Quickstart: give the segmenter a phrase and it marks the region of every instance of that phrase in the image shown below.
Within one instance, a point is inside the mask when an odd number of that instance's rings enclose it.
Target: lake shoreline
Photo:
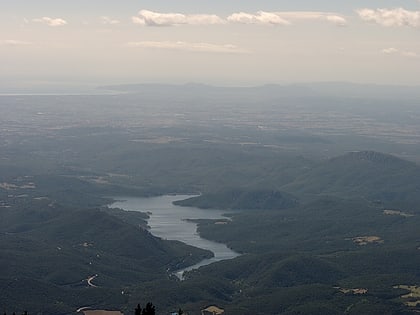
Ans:
[[[185,279],[185,273],[219,261],[232,259],[241,255],[235,252],[224,244],[215,242],[201,237],[198,231],[198,222],[201,220],[231,220],[224,215],[226,211],[212,209],[208,210],[191,207],[183,207],[172,204],[175,201],[189,198],[195,195],[178,195],[172,194],[153,197],[145,197],[119,196],[111,197],[116,201],[107,206],[110,207],[116,207],[126,211],[137,211],[147,213],[149,217],[147,220],[148,230],[154,236],[163,239],[180,241],[186,244],[202,249],[211,251],[214,255],[212,258],[206,258],[195,264],[172,272],[171,273],[181,280]]]

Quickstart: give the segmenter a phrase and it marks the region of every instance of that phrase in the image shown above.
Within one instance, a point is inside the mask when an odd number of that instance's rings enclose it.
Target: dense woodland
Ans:
[[[152,93],[105,96],[52,96],[0,97],[0,108],[14,108],[20,111],[15,117],[9,112],[1,118],[3,130],[0,137],[0,309],[9,313],[27,310],[29,314],[73,314],[79,307],[88,306],[98,309],[117,309],[131,315],[139,301],[154,301],[157,314],[165,314],[180,307],[189,314],[198,314],[203,307],[212,304],[222,306],[227,314],[413,314],[419,310],[420,262],[420,154],[416,134],[398,133],[399,129],[387,136],[379,126],[385,123],[406,128],[416,125],[419,111],[407,118],[403,112],[393,117],[387,101],[369,100],[371,107],[389,111],[389,115],[375,115],[357,105],[363,100],[322,97],[311,101],[288,95],[262,98],[258,111],[252,106],[257,101],[245,95],[238,99],[228,93],[220,95],[213,91],[205,97],[190,96],[185,92],[173,95],[171,107]],[[181,281],[170,273],[213,255],[209,252],[177,242],[155,238],[147,229],[148,214],[107,208],[112,196],[129,195],[146,197],[174,193],[194,193],[200,196],[178,202],[182,206],[224,209],[231,219],[222,225],[210,220],[199,220],[199,232],[203,237],[223,243],[243,255],[232,260],[218,262],[187,273],[185,281]],[[359,124],[342,126],[349,112],[371,122],[371,129],[358,133]],[[334,111],[340,115],[336,126],[317,125],[323,114]],[[408,100],[404,106],[412,112],[414,107]],[[239,104],[236,113],[230,107],[235,102]],[[302,117],[307,117],[304,123],[297,124]],[[124,111],[115,104],[125,104]],[[286,112],[291,117],[282,121]],[[216,110],[206,108],[213,103]]]

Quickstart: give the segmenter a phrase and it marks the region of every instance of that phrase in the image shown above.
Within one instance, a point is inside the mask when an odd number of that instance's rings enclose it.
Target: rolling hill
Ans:
[[[174,202],[175,205],[197,207],[206,209],[210,208],[227,209],[254,210],[259,210],[263,209],[270,210],[290,208],[297,205],[297,199],[290,195],[290,194],[272,190],[229,190],[216,193],[211,193]]]
[[[394,156],[372,151],[362,151],[358,152],[353,152],[337,157],[328,160],[317,165],[298,177],[292,182],[282,187],[284,190],[294,194],[303,198],[313,198],[322,195],[328,195],[349,198],[360,198],[381,203],[386,207],[400,207],[414,211],[420,211],[416,206],[420,201],[420,168],[415,163],[403,160]]]

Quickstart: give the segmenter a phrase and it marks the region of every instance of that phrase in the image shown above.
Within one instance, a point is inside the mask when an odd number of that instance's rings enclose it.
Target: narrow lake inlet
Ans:
[[[205,259],[196,264],[177,271],[174,274],[182,280],[184,272],[193,270],[212,263],[237,257],[239,254],[229,249],[226,245],[201,238],[197,231],[197,223],[190,220],[207,219],[215,220],[220,219],[227,219],[223,215],[226,211],[216,210],[207,210],[191,207],[182,207],[173,205],[173,201],[182,200],[191,197],[190,195],[166,195],[162,196],[144,198],[136,197],[114,197],[117,201],[109,206],[114,207],[129,211],[136,211],[147,212],[150,217],[148,221],[150,227],[150,231],[154,236],[169,240],[177,240],[189,245],[208,250],[214,253],[214,257],[209,259]]]

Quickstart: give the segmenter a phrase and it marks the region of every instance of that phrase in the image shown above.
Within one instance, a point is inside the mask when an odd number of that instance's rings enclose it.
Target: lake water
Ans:
[[[164,196],[146,198],[130,197],[114,197],[117,201],[110,206],[132,211],[148,212],[149,216],[148,224],[150,227],[150,231],[153,235],[164,239],[173,240],[177,240],[196,247],[212,251],[214,254],[214,258],[206,259],[196,264],[180,270],[175,273],[182,280],[185,271],[189,271],[215,262],[234,258],[240,255],[230,249],[226,245],[201,238],[197,231],[197,224],[186,219],[227,219],[222,215],[226,211],[216,210],[207,210],[191,207],[181,207],[173,205],[172,201],[181,200],[192,197],[188,195],[166,195]]]

